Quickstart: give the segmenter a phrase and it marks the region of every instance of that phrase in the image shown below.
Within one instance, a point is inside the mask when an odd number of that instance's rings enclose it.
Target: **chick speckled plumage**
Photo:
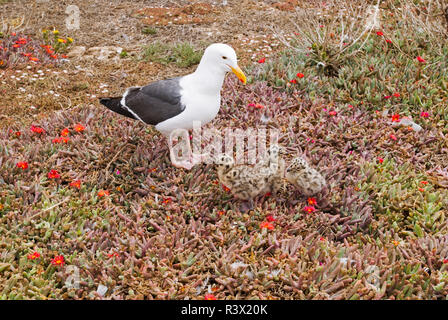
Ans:
[[[219,158],[217,162],[217,171],[220,182],[231,190],[232,194],[237,198],[243,200],[251,200],[259,195],[265,194],[269,192],[276,193],[281,186],[285,165],[283,160],[279,158],[278,147],[272,147],[268,150],[266,158],[255,165],[235,165],[233,158],[228,155],[224,155]]]
[[[326,184],[326,180],[318,171],[314,169],[308,164],[306,160],[301,157],[296,157],[287,168],[286,171],[285,176],[288,182],[296,186],[303,195],[308,196],[314,195],[322,191]]]

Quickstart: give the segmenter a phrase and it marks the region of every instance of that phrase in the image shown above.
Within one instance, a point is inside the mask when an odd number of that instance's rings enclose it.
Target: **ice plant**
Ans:
[[[420,56],[418,56],[415,58],[419,61],[417,62],[424,63],[427,61]]]
[[[311,197],[307,199],[307,203],[311,206],[313,206],[317,204],[317,202],[316,198],[312,197]]]
[[[18,162],[16,165],[17,167],[23,169],[21,170],[26,170],[28,167],[28,163],[26,162]]]
[[[65,137],[69,135],[69,130],[68,128],[64,128],[61,132],[61,134],[60,132],[61,136]]]
[[[296,79],[292,79],[291,81],[290,79],[290,83],[295,84],[297,84],[297,80]]]
[[[399,98],[400,97],[400,93],[397,92],[393,94],[393,96]]]
[[[399,114],[395,114],[393,115],[392,116],[391,121],[394,122],[400,122],[400,116]]]
[[[45,133],[45,130],[42,128],[41,127],[32,125],[31,128],[31,130],[32,132],[40,134]]]
[[[60,178],[60,175],[57,170],[52,169],[47,175],[49,179],[55,179]]]
[[[63,266],[65,263],[64,257],[62,255],[58,255],[56,256],[52,259],[51,260],[51,264],[57,266]]]
[[[296,77],[297,76],[299,78],[303,78],[304,76],[304,74],[302,73],[297,73]]]
[[[74,130],[77,132],[81,132],[85,130],[85,127],[81,124],[77,124],[74,126]]]
[[[428,118],[429,117],[429,113],[424,111],[422,111],[420,115],[422,118]]]
[[[274,226],[271,222],[265,221],[260,224],[260,229],[263,229],[274,230]]]
[[[107,190],[101,190],[97,193],[98,197],[102,197],[110,195],[110,192]]]
[[[30,260],[34,260],[39,258],[40,257],[40,253],[39,253],[37,251],[33,252],[34,253],[28,255],[27,258]]]
[[[212,294],[207,294],[204,296],[204,300],[217,300],[215,296]]]
[[[384,159],[380,157],[377,159],[380,164],[382,164],[384,161]]]
[[[302,209],[306,212],[309,213],[315,212],[316,210],[314,206],[306,206]]]
[[[81,181],[79,180],[75,180],[71,182],[70,181],[70,186],[75,188],[80,189],[81,185]]]

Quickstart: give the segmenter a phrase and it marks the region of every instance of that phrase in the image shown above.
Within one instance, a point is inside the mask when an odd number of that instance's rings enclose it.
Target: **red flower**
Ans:
[[[262,58],[258,60],[258,63],[265,63],[266,59],[267,58]]]
[[[28,167],[28,163],[26,162],[18,162],[16,165],[17,167],[23,169],[21,170],[26,170]]]
[[[427,61],[420,56],[416,56],[418,57],[416,59],[419,61],[417,62],[424,63]]]
[[[274,229],[274,225],[271,222],[265,221],[260,224],[260,229],[266,228],[264,229],[272,230]]]
[[[379,31],[375,33],[379,36],[383,36],[385,34],[383,32]]]
[[[110,192],[106,190],[100,190],[97,195],[99,196],[97,197],[101,197],[108,196],[110,195]]]
[[[390,96],[384,96],[384,99],[389,99],[393,96],[388,95]]]
[[[18,137],[22,136],[21,135],[21,133],[22,132],[19,131],[15,132],[15,135]]]
[[[55,179],[60,178],[60,175],[57,170],[52,169],[48,174],[48,178],[51,179]]]
[[[428,183],[428,181],[421,181],[420,183],[424,185],[427,185]]]
[[[394,122],[400,122],[400,116],[399,114],[395,114],[393,115],[392,116],[391,121]]]
[[[39,134],[45,133],[45,130],[43,128],[36,126],[32,125],[31,127],[31,131],[32,131]]]
[[[204,296],[204,300],[217,300],[215,296],[212,294],[207,294]]]
[[[168,204],[172,202],[172,199],[170,198],[166,198],[161,202],[164,204]]]
[[[61,143],[62,139],[63,138],[54,138],[52,141],[52,142],[57,144],[60,143]]]
[[[74,126],[74,130],[78,132],[81,132],[85,130],[85,127],[81,124],[77,124]]]
[[[276,220],[274,216],[270,214],[271,215],[266,216],[266,220],[269,222],[274,222]]]
[[[389,39],[386,39],[386,42],[390,44],[393,42]]]
[[[393,134],[391,134],[390,136],[390,140],[391,139],[395,141],[397,140],[397,137]]]
[[[424,118],[428,118],[429,117],[429,113],[427,112],[423,112],[425,111],[421,112],[420,116]]]
[[[61,136],[63,136],[64,137],[69,135],[69,129],[68,128],[64,128],[61,132]]]
[[[222,185],[223,189],[227,192],[231,192],[229,191],[231,190],[224,185]]]
[[[330,110],[329,115],[334,116],[338,115],[337,114],[337,112],[335,111],[331,111]]]
[[[417,189],[421,192],[422,192],[426,191],[422,188],[419,188]]]
[[[28,255],[27,258],[30,260],[34,260],[39,258],[40,257],[40,253],[39,253],[37,251],[33,252],[34,253]]]
[[[313,206],[305,206],[303,209],[304,211],[308,213],[312,213],[312,212],[316,211],[315,207]]]
[[[317,202],[316,198],[312,197],[313,198],[308,198],[307,201],[310,206],[313,206],[317,204]]]
[[[297,80],[296,79],[292,79],[291,81],[290,79],[290,83],[295,84],[297,84]]]
[[[225,213],[226,212],[222,210],[217,213],[220,215],[224,215]]]
[[[119,255],[118,253],[114,252],[110,254],[108,254],[106,255],[110,258],[115,256],[116,257],[120,256]]]
[[[398,98],[399,96],[400,98],[400,93],[394,93],[393,96]]]
[[[299,78],[303,78],[304,76],[304,74],[302,73],[297,73],[297,77]]]
[[[30,57],[29,60],[34,62],[38,62],[40,60],[38,58],[34,57]]]
[[[81,185],[81,181],[79,180],[75,180],[71,182],[70,185],[70,186],[75,188],[80,189]]]
[[[380,164],[382,164],[384,161],[384,159],[379,157],[378,159],[377,159]]]
[[[51,264],[52,264],[56,266],[63,266],[65,263],[64,257],[61,255],[57,255],[59,256],[55,256],[52,260],[51,258]]]
[[[443,262],[445,264],[447,264],[448,263],[448,259],[444,259]]]

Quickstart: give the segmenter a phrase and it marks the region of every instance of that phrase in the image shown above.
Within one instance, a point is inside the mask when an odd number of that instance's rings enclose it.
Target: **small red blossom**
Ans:
[[[55,138],[51,141],[56,144],[57,144],[62,142],[62,138]]]
[[[222,186],[225,191],[226,192],[230,192],[230,189],[224,185],[222,185]]]
[[[100,197],[109,196],[110,194],[111,193],[107,190],[101,190],[97,193],[98,197]]]
[[[336,116],[337,114],[337,112],[333,110],[331,111],[329,111],[329,115],[332,116]]]
[[[31,127],[31,131],[33,131],[35,133],[41,134],[45,133],[45,130],[42,128],[41,127],[32,125]]]
[[[422,112],[421,112],[420,116],[424,118],[428,118],[429,117],[429,113],[424,111]]]
[[[70,181],[70,186],[75,188],[80,189],[81,185],[81,181],[79,180],[75,180],[71,182]]]
[[[398,98],[399,96],[400,98],[400,93],[397,92],[393,94],[393,96]]]
[[[30,57],[29,60],[35,62],[39,62],[39,59],[35,57]]]
[[[271,222],[265,221],[260,224],[260,229],[264,229],[263,228],[270,230],[274,230],[274,226]]]
[[[52,169],[47,175],[49,179],[55,179],[60,178],[60,175],[57,170]]]
[[[444,259],[443,262],[444,264],[448,264],[448,259]]]
[[[215,296],[212,294],[207,294],[204,296],[204,300],[217,300]]]
[[[400,116],[399,114],[395,114],[393,115],[392,116],[391,121],[394,122],[400,122]]]
[[[390,39],[386,39],[386,43],[391,44],[392,44],[392,41]]]
[[[258,62],[259,63],[265,63],[266,62],[266,58],[262,57],[264,58],[259,59]]]
[[[272,215],[271,214],[266,216],[266,220],[269,222],[273,222],[277,219]]]
[[[391,134],[390,137],[390,139],[396,141],[397,139],[397,137],[393,134]]]
[[[65,137],[69,135],[69,130],[68,128],[64,128],[61,132],[61,134],[60,132],[61,136]]]
[[[317,202],[316,198],[312,197],[311,197],[307,199],[307,203],[311,206],[313,206],[317,204]]]
[[[383,36],[385,34],[381,31],[379,31],[375,33],[379,36]]]
[[[113,257],[117,257],[120,255],[116,252],[112,252],[114,253],[108,254],[106,255],[110,258]]]
[[[304,74],[302,73],[297,73],[296,77],[297,76],[299,78],[304,78]]]
[[[292,79],[291,81],[290,79],[290,83],[295,84],[297,84],[297,80],[296,79]]]
[[[319,241],[320,240],[321,241],[325,241],[326,239],[324,237],[320,237]]]
[[[172,199],[170,198],[166,198],[161,202],[164,204],[168,204],[172,202]]]
[[[418,56],[415,58],[419,61],[417,62],[424,63],[427,61],[420,56]]]
[[[30,260],[34,260],[39,258],[40,257],[40,253],[39,253],[37,251],[33,252],[34,253],[28,255],[27,258]]]
[[[421,192],[424,192],[425,190],[424,189],[420,187],[420,188],[417,189]]]
[[[16,137],[20,137],[21,136],[21,132],[20,131],[16,131],[18,132],[15,132]]]
[[[28,163],[26,162],[18,162],[16,165],[17,167],[23,169],[21,170],[26,170],[28,167]]]
[[[350,104],[347,106],[350,108],[354,108],[354,106]]]
[[[223,215],[225,214],[225,211],[221,210],[217,213],[222,216]]]
[[[65,263],[64,257],[62,255],[58,255],[56,256],[52,259],[51,260],[51,264],[55,265],[56,266],[63,266]]]
[[[381,164],[385,161],[384,160],[383,158],[379,158],[377,159],[380,164]]]
[[[77,124],[74,126],[74,130],[78,132],[81,132],[85,130],[85,127],[81,124],[77,123],[79,124]]]
[[[384,96],[384,99],[389,99],[393,96],[389,95],[388,96]]]
[[[315,212],[316,210],[314,206],[306,206],[302,209],[306,212],[309,213]]]

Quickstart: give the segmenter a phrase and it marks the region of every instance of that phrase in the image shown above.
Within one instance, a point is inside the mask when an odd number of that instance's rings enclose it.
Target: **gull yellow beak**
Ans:
[[[234,68],[230,66],[230,67],[232,71],[238,78],[243,84],[246,84],[246,77],[242,70],[237,66],[238,67]]]

